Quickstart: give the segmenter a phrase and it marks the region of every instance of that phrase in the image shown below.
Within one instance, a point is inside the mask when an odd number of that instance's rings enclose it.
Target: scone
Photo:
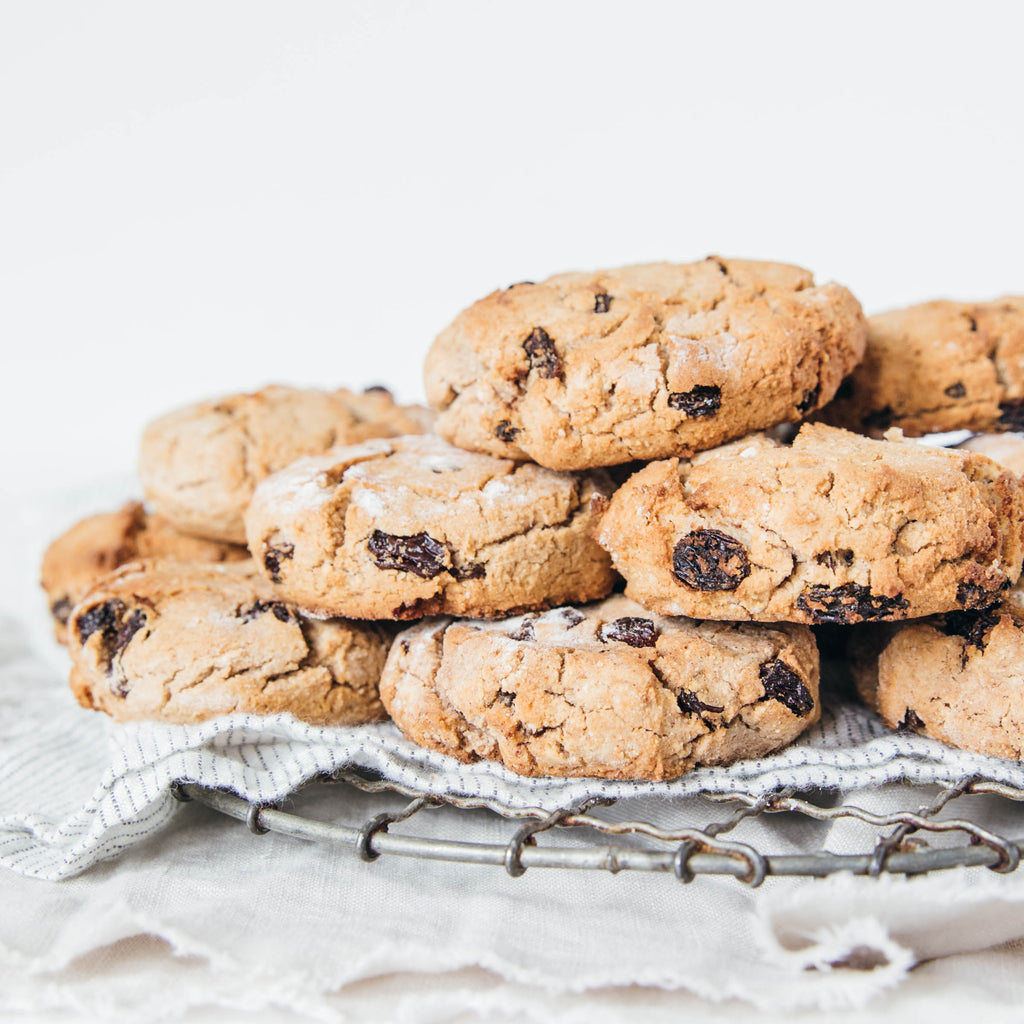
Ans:
[[[1021,575],[1024,486],[1017,477],[983,456],[961,450],[937,449],[897,440],[875,440],[819,424],[805,425],[789,448],[760,434],[686,460],[668,460],[650,464],[618,489],[597,533],[627,583],[626,594],[661,614],[717,619],[849,624],[864,621],[912,618],[959,608],[988,607]]]
[[[164,558],[173,560],[216,563],[246,560],[250,555],[246,547],[197,538],[179,532],[163,516],[147,513],[141,503],[131,501],[117,511],[88,517],[73,526],[49,545],[42,560],[41,582],[47,596],[58,641],[66,643],[66,624],[72,609],[97,579],[126,562],[141,558]]]
[[[192,405],[162,416],[147,426],[142,437],[138,471],[148,501],[180,530],[198,536],[234,543],[245,544],[243,515],[258,481],[305,455],[320,454],[334,445],[357,443],[370,438],[420,433],[430,430],[434,416],[421,407],[397,405],[386,389],[376,388],[360,394],[345,390],[324,391],[272,386],[255,393],[234,395]]]
[[[864,358],[840,388],[835,401],[821,412],[822,421],[878,437],[891,427],[901,428],[908,437],[964,429],[983,431],[1024,428],[1024,297],[1008,297],[992,302],[969,303],[940,300],[869,317],[867,346]]]
[[[145,561],[130,563],[98,582],[75,608],[68,625],[68,646],[72,660],[71,687],[79,702],[122,721],[140,719],[186,724],[237,711],[264,714],[287,712],[316,725],[354,725],[384,718],[378,694],[379,679],[391,636],[377,624],[309,620],[273,594],[250,562],[233,565],[208,565]]]
[[[847,289],[835,284],[815,285],[810,272],[783,264],[712,258],[692,264],[649,264],[592,273],[570,273],[496,292],[467,309],[435,340],[425,363],[427,398],[440,412],[436,430],[462,448],[569,470],[689,454],[780,423],[798,421],[827,403],[864,352],[865,324],[860,305]]]
[[[591,536],[614,486],[604,472],[572,474],[462,451],[431,435],[369,441],[300,460],[264,481],[255,491],[246,519],[250,550],[278,594],[314,615],[382,619],[408,619],[434,614],[493,616],[606,596],[615,579],[608,556]]]
[[[896,625],[860,627],[850,645],[853,673],[861,695],[890,728],[914,731],[965,750],[1018,760],[1024,759],[1024,592],[1015,586],[1000,605],[988,610],[958,611]]]
[[[381,680],[381,698],[398,727],[412,742],[466,761],[493,759],[522,775],[581,776],[621,779],[670,779],[695,767],[763,756],[786,745],[818,719],[818,654],[809,628],[795,625],[755,625],[662,618],[617,595],[590,607],[563,607],[540,614],[499,621],[431,619],[404,632],[395,641]]]

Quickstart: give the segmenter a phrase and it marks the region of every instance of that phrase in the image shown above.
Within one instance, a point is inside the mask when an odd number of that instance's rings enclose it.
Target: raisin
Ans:
[[[855,583],[848,583],[836,588],[830,588],[823,585],[815,584],[804,590],[797,599],[797,608],[810,616],[813,622],[847,624],[863,621],[901,618],[895,613],[908,608],[908,602],[900,595],[893,597],[872,594],[869,588]]]
[[[558,610],[561,617],[566,624],[567,628],[573,628],[585,619],[585,615],[576,609],[567,607]]]
[[[843,400],[852,398],[854,393],[854,384],[852,376],[847,376],[841,382],[834,396],[836,399]]]
[[[250,607],[238,610],[237,616],[248,622],[269,611],[281,622],[297,621],[293,612],[283,602],[257,600]]]
[[[616,641],[625,643],[634,648],[654,647],[660,632],[652,620],[639,617],[623,617],[602,626],[599,632],[599,639],[603,642]]]
[[[392,609],[390,617],[397,620],[406,620],[419,618],[440,613],[444,608],[445,604],[443,595],[434,595],[429,598],[418,598],[411,602],[405,602]]]
[[[976,318],[968,313],[967,318],[969,322],[970,332],[977,332],[978,328],[978,324]]]
[[[385,385],[375,384],[364,388],[364,394],[379,393],[389,397],[393,397],[392,392]]]
[[[998,591],[994,592],[978,584],[969,582],[963,582],[958,585],[956,598],[958,602],[964,609],[975,610],[986,609],[997,603],[1000,599]],[[999,591],[1007,589],[1010,585],[1008,579],[999,587]]]
[[[521,432],[520,428],[514,427],[509,420],[502,420],[497,425],[495,429],[495,436],[502,441],[506,443],[512,443]]]
[[[288,543],[275,547],[271,547],[266,550],[263,561],[272,582],[278,583],[282,582],[281,573],[281,565],[282,561],[293,559],[295,545]]]
[[[721,706],[715,706],[702,702],[694,692],[683,689],[678,693],[676,700],[680,711],[684,713],[701,715],[703,712],[722,713],[725,707]]]
[[[959,381],[944,389],[944,393],[949,397],[953,399],[959,399],[965,397],[966,393],[966,388],[962,381]]]
[[[69,597],[64,597],[53,603],[51,607],[51,612],[55,619],[63,625],[67,625],[70,614],[73,608],[73,604]]]
[[[869,429],[886,430],[892,425],[894,418],[894,412],[891,406],[888,405],[879,410],[875,410],[870,412],[861,419],[862,426]]]
[[[1003,429],[1019,432],[1024,430],[1024,400],[1018,400],[1013,402],[1005,402],[1000,404],[1001,414],[999,424]]]
[[[898,723],[896,727],[898,731],[913,731],[917,732],[925,729],[925,724],[913,709],[907,708],[903,719]]]
[[[831,551],[821,552],[815,555],[815,560],[818,564],[827,566],[833,572],[835,572],[836,566],[842,562],[848,567],[854,562],[854,554],[852,550],[848,549],[840,549],[835,551]]]
[[[973,647],[979,651],[984,651],[988,634],[998,623],[1001,617],[990,610],[959,610],[946,613],[941,618],[939,628],[945,636],[958,636],[964,640],[961,658],[961,668],[966,667],[969,655],[969,648]]]
[[[523,280],[525,281],[516,282],[508,286],[505,290],[507,291],[523,285],[532,285],[535,283],[533,281]]]
[[[723,276],[728,276],[728,270],[724,262],[718,257],[709,255],[706,259],[707,261],[716,263]]]
[[[432,579],[444,570],[448,552],[447,548],[425,532],[409,536],[396,536],[375,529],[368,542],[369,549],[374,558],[375,564],[379,569],[411,572],[422,579]]]
[[[145,611],[136,609],[121,621],[112,645],[110,654],[111,659],[122,653],[136,633],[145,625],[147,618]]]
[[[514,704],[517,694],[514,692],[499,690],[495,699],[506,707],[511,708]]]
[[[802,414],[809,412],[816,404],[820,395],[821,386],[820,382],[811,390],[805,390],[802,399],[797,406],[797,411]]]
[[[118,617],[124,610],[124,603],[118,600],[112,600],[88,609],[79,615],[75,624],[79,640],[83,645],[91,635],[98,631],[106,631],[114,629]]]
[[[673,570],[676,577],[684,584],[694,589],[704,591],[734,591],[750,573],[749,561],[743,545],[736,539],[715,530],[698,530],[690,533],[676,544],[673,553]]]
[[[692,390],[684,392],[669,392],[668,397],[668,404],[670,408],[681,411],[690,418],[700,418],[714,415],[719,409],[721,405],[721,389],[716,385],[696,385]]]
[[[536,637],[536,631],[533,619],[524,619],[519,626],[507,635],[512,639],[518,641],[533,641]]]
[[[483,563],[475,562],[470,562],[460,566],[453,566],[451,570],[451,575],[459,581],[483,578],[486,574],[486,569]]]
[[[594,313],[601,314],[609,312],[612,298],[609,294],[605,293],[595,294]]]
[[[525,342],[523,346],[529,358],[530,369],[536,371],[539,377],[550,379],[560,378],[562,374],[562,365],[553,341],[543,328],[537,327],[532,332]]]
[[[773,659],[760,665],[759,676],[765,692],[761,700],[773,699],[781,703],[797,716],[802,717],[813,711],[814,703],[812,695],[800,677],[785,663],[779,659]]]
[[[123,652],[134,636],[147,622],[147,614],[138,608],[129,612],[125,604],[119,599],[112,599],[87,610],[77,617],[75,627],[80,641],[83,645],[93,634],[100,633],[99,660],[105,662],[107,675],[112,674],[114,659]],[[127,692],[122,679],[114,690],[122,697]]]

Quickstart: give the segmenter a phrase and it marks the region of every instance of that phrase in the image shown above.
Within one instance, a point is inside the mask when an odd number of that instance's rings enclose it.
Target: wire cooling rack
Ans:
[[[531,868],[572,868],[618,872],[626,870],[664,872],[686,883],[701,875],[727,875],[756,887],[768,876],[823,877],[840,871],[875,877],[883,873],[911,875],[957,867],[985,867],[1001,873],[1014,872],[1020,862],[1024,838],[1006,838],[965,818],[947,816],[950,803],[968,795],[985,795],[1021,803],[1024,790],[977,777],[941,789],[929,804],[914,811],[880,814],[839,800],[839,794],[798,794],[786,789],[759,798],[745,793],[704,797],[727,809],[721,821],[698,827],[663,827],[644,821],[611,821],[594,812],[616,801],[590,800],[551,812],[539,809],[514,809],[489,800],[432,796],[411,790],[367,772],[340,771],[322,780],[372,794],[399,793],[411,801],[398,811],[384,811],[356,825],[328,823],[241,799],[233,793],[178,782],[172,790],[178,800],[193,800],[244,822],[255,835],[272,832],[304,840],[348,846],[366,862],[387,855],[502,867],[514,878]],[[755,816],[767,820],[773,815],[797,815],[816,822],[831,823],[843,818],[859,821],[878,833],[867,851],[858,855],[819,851],[795,854],[768,854],[749,844],[722,837]],[[509,820],[512,834],[504,844],[394,832],[389,829],[444,805],[464,811],[485,810]],[[537,844],[541,833],[563,834],[571,829],[573,845]]]

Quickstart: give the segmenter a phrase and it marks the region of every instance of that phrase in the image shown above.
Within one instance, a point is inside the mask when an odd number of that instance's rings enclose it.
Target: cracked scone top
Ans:
[[[839,389],[835,401],[822,411],[820,419],[833,425],[878,436],[891,427],[899,427],[909,436],[966,429],[979,431],[1024,428],[1024,297],[1008,297],[991,302],[969,303],[939,300],[868,317],[867,344],[863,360]]]
[[[435,341],[425,361],[427,400],[440,411],[437,432],[460,447],[518,459],[528,458],[555,469],[577,469],[690,454],[783,422],[796,422],[828,402],[864,352],[865,324],[860,305],[847,289],[833,283],[815,286],[810,272],[783,264],[711,258],[692,264],[648,264],[592,273],[564,273],[539,284],[525,283],[489,295],[462,313]]]
[[[49,545],[43,557],[41,571],[41,584],[47,596],[58,641],[66,644],[66,623],[73,608],[96,580],[128,561],[156,557],[178,561],[227,562],[247,560],[250,554],[245,547],[197,538],[179,532],[164,517],[146,512],[141,502],[129,502],[117,511],[93,515],[75,524]]]
[[[850,643],[851,667],[860,694],[890,728],[920,733],[961,749],[1019,760],[1024,759],[1024,592],[1019,585],[1008,591],[1003,601],[992,609],[957,611],[905,623],[859,627]]]
[[[398,727],[414,743],[468,761],[495,759],[519,774],[665,780],[696,767],[761,756],[787,745],[818,718],[818,653],[809,628],[788,623],[771,626],[661,618],[620,595],[588,607],[565,607],[503,621],[429,620],[398,635],[381,678],[381,698]]]
[[[138,470],[147,500],[183,532],[233,543],[245,544],[243,515],[257,482],[302,456],[319,454],[338,444],[354,444],[370,438],[420,433],[431,429],[433,414],[421,407],[397,405],[385,388],[371,389],[361,394],[341,389],[334,391],[306,390],[272,385],[252,394],[239,394],[194,404],[164,415],[147,425],[142,438]]]
[[[597,534],[627,582],[626,594],[663,614],[722,619],[846,624],[871,620],[895,620],[991,604],[1021,575],[1024,491],[1018,478],[987,458],[966,451],[928,448],[911,442],[875,440],[822,425],[805,425],[789,448],[760,434],[686,460],[668,460],[650,464],[617,490]]]
[[[157,561],[132,562],[99,582],[76,607],[68,626],[72,692],[83,706],[100,710],[119,720],[151,719],[185,724],[236,711],[265,714],[289,712],[312,724],[353,725],[384,718],[377,685],[391,638],[376,624],[308,620],[274,595],[250,562],[231,565],[174,564]]]
[[[370,441],[301,460],[264,481],[256,490],[246,518],[250,550],[280,594],[313,614],[385,619],[410,619],[432,614],[490,616],[602,597],[612,589],[613,577],[609,557],[591,536],[613,486],[604,472],[570,474],[463,451],[432,435]]]

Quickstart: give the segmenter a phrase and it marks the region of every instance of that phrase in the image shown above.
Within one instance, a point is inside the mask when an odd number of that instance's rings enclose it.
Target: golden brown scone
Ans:
[[[58,641],[66,644],[66,623],[73,607],[98,578],[127,562],[137,559],[158,557],[173,560],[217,563],[246,560],[250,556],[246,547],[188,536],[175,529],[165,517],[148,513],[140,502],[129,502],[116,512],[98,514],[80,521],[51,543],[44,554],[41,573],[41,584],[47,595]]]
[[[1024,297],[1007,297],[991,302],[969,303],[940,300],[868,317],[867,346],[863,360],[841,386],[834,402],[821,412],[820,419],[831,424],[880,437],[889,427],[900,427],[908,437],[964,429],[979,431],[1024,429]]]
[[[965,750],[1018,760],[1024,759],[1024,592],[1015,586],[1001,604],[987,610],[957,611],[896,625],[860,628],[851,650],[859,693],[891,729],[914,731]]]
[[[335,445],[357,443],[370,438],[429,432],[434,414],[422,407],[397,405],[388,391],[379,387],[360,394],[345,390],[325,391],[272,386],[252,394],[232,395],[178,409],[150,423],[143,433],[138,470],[148,501],[182,532],[233,543],[245,544],[243,516],[255,486],[266,476],[305,455],[320,454]]]
[[[568,607],[503,621],[431,619],[398,635],[381,678],[381,697],[396,724],[412,742],[466,761],[497,759],[519,775],[582,776],[622,779],[670,779],[695,767],[763,756],[786,745],[818,719],[818,654],[809,628],[795,625],[756,625],[660,618],[620,595],[587,607]]]
[[[370,441],[301,460],[264,481],[256,490],[246,518],[250,550],[280,596],[313,614],[380,619],[405,619],[442,614],[488,617],[604,597],[615,582],[609,559],[592,534],[614,486],[603,471],[573,474],[463,451],[432,435]]]
[[[97,583],[74,609],[68,625],[72,691],[84,707],[101,710],[120,721],[147,719],[186,724],[237,711],[264,714],[288,712],[309,723],[321,725],[353,725],[384,718],[377,687],[391,637],[378,624],[308,620],[274,595],[250,562],[227,565],[208,565],[146,561],[127,564]]]
[[[1016,476],[984,457],[966,451],[930,448],[894,439],[878,441],[819,424],[804,425],[790,448],[759,434],[690,459],[651,463],[617,491],[597,533],[627,583],[626,594],[660,613],[701,618],[848,624],[862,621],[906,619],[954,609],[989,606],[1020,576],[1024,533],[1024,486]]]
[[[833,283],[815,287],[812,274],[800,268],[776,263],[711,258],[694,264],[650,264],[597,272],[561,274],[539,284],[525,283],[489,295],[462,313],[435,341],[425,363],[427,398],[440,411],[437,432],[459,447],[515,459],[531,459],[552,469],[571,470],[689,454],[780,423],[798,421],[827,402],[864,353],[865,321],[859,304],[847,289]]]

